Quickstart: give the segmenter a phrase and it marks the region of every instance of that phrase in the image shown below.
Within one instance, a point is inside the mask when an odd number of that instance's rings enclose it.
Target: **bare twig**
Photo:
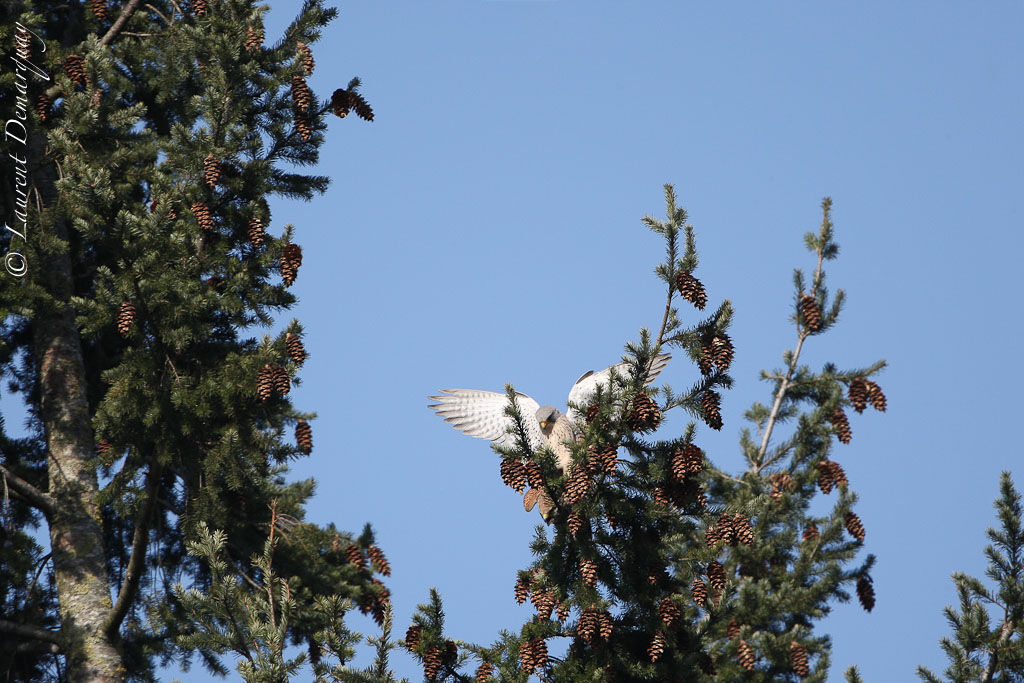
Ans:
[[[0,619],[0,633],[5,633],[23,638],[43,641],[59,645],[61,644],[60,632],[45,629],[31,625],[18,623]]]
[[[55,507],[52,498],[47,494],[40,491],[34,486],[28,482],[22,479],[1,464],[0,467],[0,473],[4,478],[6,483],[10,488],[27,502],[39,510],[49,519],[54,513]]]

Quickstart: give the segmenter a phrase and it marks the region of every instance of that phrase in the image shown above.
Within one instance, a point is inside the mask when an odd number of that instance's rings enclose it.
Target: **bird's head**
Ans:
[[[555,423],[562,414],[558,409],[552,406],[542,406],[535,413],[537,419],[543,432],[547,433],[554,427]]]

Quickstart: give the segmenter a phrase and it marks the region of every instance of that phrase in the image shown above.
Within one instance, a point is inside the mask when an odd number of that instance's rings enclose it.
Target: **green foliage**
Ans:
[[[930,683],[948,682],[955,683],[1024,680],[1024,647],[1021,638],[1024,628],[1024,532],[1021,519],[1021,497],[1014,486],[1009,472],[1003,471],[1000,481],[1000,495],[994,503],[1001,528],[988,528],[987,535],[991,542],[983,551],[989,562],[985,575],[995,584],[995,589],[988,588],[980,580],[960,572],[952,574],[959,600],[959,610],[947,605],[943,612],[953,632],[953,638],[943,637],[940,645],[950,661],[943,679],[923,666],[917,669],[918,677]],[[994,612],[996,623],[992,623]]]

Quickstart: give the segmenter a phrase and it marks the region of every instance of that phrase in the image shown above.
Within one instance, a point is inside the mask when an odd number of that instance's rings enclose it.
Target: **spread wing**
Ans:
[[[599,385],[604,385],[606,392],[613,372],[620,377],[628,377],[630,371],[628,363],[622,362],[598,372],[590,371],[580,377],[569,392],[568,401],[572,405],[584,407],[592,401]],[[655,380],[671,358],[671,354],[660,354],[653,359],[647,377],[646,385],[650,385]],[[577,409],[570,407],[568,411],[569,418],[575,422],[582,417]]]
[[[509,403],[506,393],[465,389],[442,389],[440,395],[429,397],[438,402],[428,406],[455,428],[471,436],[490,440],[502,446],[515,447],[516,436],[508,431],[513,425],[512,419],[504,413]],[[525,423],[527,434],[531,447],[536,449],[547,443],[535,415],[540,405],[528,395],[516,392],[516,400]]]

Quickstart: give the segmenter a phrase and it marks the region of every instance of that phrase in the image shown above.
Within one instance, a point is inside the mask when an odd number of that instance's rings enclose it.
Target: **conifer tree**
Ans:
[[[963,683],[1024,680],[1024,581],[1024,530],[1020,495],[1014,486],[1009,472],[1003,471],[1000,480],[1000,495],[994,503],[1001,529],[988,528],[987,535],[991,542],[983,551],[989,562],[985,575],[995,584],[991,589],[978,579],[960,572],[952,574],[960,604],[959,609],[947,605],[943,612],[953,632],[953,638],[944,637],[940,644],[950,662],[942,678],[923,666],[916,669],[920,679],[932,683]]]
[[[323,27],[337,14],[318,0],[306,0],[280,40],[265,42],[261,5],[251,0],[167,0],[107,2],[4,1],[0,39],[17,66],[0,75],[0,107],[12,121],[5,137],[4,182],[4,273],[0,273],[0,370],[30,411],[29,437],[1,440],[0,475],[4,492],[0,578],[0,661],[17,680],[120,681],[152,678],[155,662],[198,651],[209,668],[220,669],[216,649],[205,646],[176,585],[201,591],[214,590],[229,572],[255,595],[275,580],[249,557],[264,555],[269,530],[287,518],[292,526],[276,542],[289,549],[274,556],[273,573],[290,587],[288,643],[316,646],[317,635],[339,619],[320,610],[315,596],[335,596],[384,621],[388,593],[369,568],[351,561],[376,546],[369,528],[357,536],[303,522],[304,503],[313,493],[314,481],[286,482],[287,462],[313,450],[312,414],[300,411],[287,398],[306,356],[299,321],[261,341],[249,336],[296,300],[288,288],[302,272],[296,229],[271,220],[268,197],[310,198],[327,188],[328,178],[293,171],[294,165],[315,165],[329,112],[345,108],[316,97],[304,79],[315,67],[312,51]],[[355,78],[333,96],[366,121],[373,116]],[[50,537],[49,554],[31,537],[34,526]],[[206,554],[188,555],[189,543],[205,543]],[[204,528],[224,533],[212,546]]]
[[[550,529],[539,527],[531,547],[537,560],[514,578],[513,597],[534,607],[534,618],[487,648],[446,639],[440,619],[439,596],[415,618],[413,651],[423,660],[428,680],[468,680],[458,668],[465,654],[474,654],[480,667],[474,680],[526,681],[534,672],[547,681],[826,680],[830,640],[814,632],[814,623],[828,613],[832,600],[847,601],[854,585],[866,610],[875,603],[869,573],[874,557],[849,568],[865,539],[865,526],[853,510],[856,499],[832,450],[850,441],[851,429],[844,407],[863,408],[859,391],[880,411],[886,399],[872,378],[885,362],[842,372],[829,363],[817,374],[798,362],[803,345],[834,327],[844,299],[842,290],[831,297],[825,285],[824,263],[838,256],[827,198],[821,228],[804,238],[817,263],[810,281],[797,269],[792,317],[797,337],[796,349],[784,353],[785,368],[764,375],[773,385],[771,408],[756,403],[745,415],[759,432],[756,441],[746,429],[739,440],[748,468],[732,475],[715,466],[713,455],[700,446],[705,429],[722,430],[721,392],[732,385],[729,369],[735,352],[729,329],[734,311],[728,299],[704,314],[710,296],[695,273],[698,265],[694,231],[670,186],[665,187],[667,219],[643,218],[645,225],[665,239],[667,258],[655,271],[667,288],[664,312],[656,335],[643,328],[638,342],[626,345],[628,372],[613,376],[610,389],[598,391],[591,405],[575,406],[586,418],[573,449],[573,466],[563,475],[549,449],[532,450],[513,387],[508,386],[509,408],[518,440],[515,448],[494,447],[503,456],[540,469],[540,486],[554,505]],[[676,376],[693,382],[685,391],[645,386],[653,358],[669,349],[676,357],[660,378]],[[655,439],[654,433],[675,414],[693,418],[677,437]],[[837,497],[829,515],[813,516],[807,511],[817,493]],[[442,643],[453,643],[457,651],[436,662]],[[570,643],[565,657],[552,656],[558,642]],[[782,424],[795,423],[791,433],[779,440]],[[860,680],[853,668],[847,679]]]

